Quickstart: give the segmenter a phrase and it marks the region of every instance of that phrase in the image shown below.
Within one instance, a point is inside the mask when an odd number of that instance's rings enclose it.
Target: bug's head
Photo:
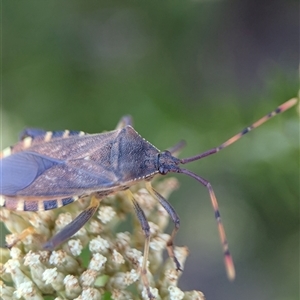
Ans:
[[[193,174],[189,171],[180,167],[179,165],[181,164],[185,164],[193,161],[198,160],[212,153],[206,154],[208,153],[197,155],[196,156],[182,159],[180,159],[172,155],[174,153],[167,150],[164,151],[160,152],[158,155],[158,161],[157,166],[158,170],[161,175],[165,175],[170,172],[173,173],[183,173],[196,179],[199,181],[198,178],[195,178],[194,174]]]
[[[170,172],[177,173],[181,172],[180,171],[180,167],[178,165],[180,164],[181,160],[173,156],[172,156],[171,152],[166,150],[167,151],[160,152],[158,155],[158,170],[160,174],[165,175]]]

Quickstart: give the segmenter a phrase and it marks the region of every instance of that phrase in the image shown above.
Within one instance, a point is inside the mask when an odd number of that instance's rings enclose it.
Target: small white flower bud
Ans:
[[[108,259],[99,253],[94,253],[92,259],[90,261],[89,265],[89,269],[97,271],[100,271],[104,265],[107,260]]]
[[[110,222],[116,214],[115,210],[112,207],[108,206],[100,206],[98,213],[98,219],[104,224],[106,224]]]
[[[68,244],[71,254],[76,257],[77,255],[78,257],[81,253],[83,248],[81,241],[78,239],[70,239],[68,242]]]
[[[78,296],[81,292],[81,290],[82,290],[78,280],[75,276],[71,275],[67,275],[64,279],[65,289],[66,294],[68,298],[73,299]]]
[[[174,286],[169,286],[168,291],[169,289],[170,300],[182,300],[184,298],[184,294],[178,287]]]
[[[97,237],[91,240],[89,244],[89,248],[91,252],[97,253],[101,253],[103,254],[107,253],[107,251],[110,247],[108,241],[102,238],[100,237],[102,236],[97,236]]]
[[[90,287],[94,285],[96,278],[98,274],[98,272],[94,270],[90,269],[88,269],[81,274],[80,278],[80,282],[82,286],[86,287]]]
[[[51,269],[47,269],[43,272],[42,276],[43,282],[44,280],[46,284],[51,284],[52,287],[57,291],[62,291],[64,288],[63,280],[65,276],[63,273],[58,272],[57,268],[53,268]]]

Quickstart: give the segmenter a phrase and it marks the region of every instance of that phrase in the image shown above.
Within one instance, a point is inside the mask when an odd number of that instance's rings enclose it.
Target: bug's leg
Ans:
[[[34,228],[32,227],[28,227],[19,234],[18,235],[17,237],[12,243],[4,245],[9,249],[10,249],[14,246],[19,242],[23,240],[29,235],[35,234],[36,232]]]
[[[177,157],[177,153],[178,155],[185,146],[186,146],[186,142],[183,140],[179,141],[178,143],[171,147],[166,150],[169,151],[173,156]]]
[[[225,266],[228,278],[232,281],[235,277],[235,269],[233,261],[230,253],[224,227],[220,215],[218,203],[215,194],[211,185],[207,180],[194,173],[190,171],[185,169],[181,169],[180,172],[192,177],[202,184],[203,185],[208,189],[216,220],[218,225],[218,229],[222,246],[223,250]]]
[[[73,235],[91,219],[95,212],[98,208],[100,203],[100,199],[95,194],[91,196],[91,202],[89,206],[84,210],[70,223],[43,245],[43,249],[48,250],[52,250],[59,245],[68,239]]]
[[[128,125],[134,126],[133,125],[133,120],[131,116],[130,115],[126,115],[122,117],[118,123],[116,127],[116,129],[121,129]]]
[[[130,190],[126,190],[126,192],[128,196],[132,202],[137,216],[140,223],[145,236],[144,254],[141,272],[141,277],[144,285],[147,291],[149,299],[154,299],[154,297],[151,292],[150,290],[150,286],[149,281],[147,275],[147,263],[149,254],[150,236],[150,227],[145,215],[143,211],[135,199],[131,191]]]
[[[156,199],[157,199],[167,212],[171,218],[174,224],[174,228],[171,235],[169,240],[167,243],[167,249],[169,257],[173,260],[176,266],[176,270],[178,271],[178,270],[182,271],[180,264],[174,253],[174,240],[180,226],[180,219],[178,215],[175,210],[169,202],[154,189],[149,181],[145,183],[147,191]]]

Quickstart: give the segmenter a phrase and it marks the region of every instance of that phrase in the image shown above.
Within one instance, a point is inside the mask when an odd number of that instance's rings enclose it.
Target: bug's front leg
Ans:
[[[174,228],[172,232],[171,236],[168,242],[167,243],[167,249],[169,257],[174,261],[176,268],[177,271],[182,271],[181,265],[175,255],[174,250],[174,240],[180,226],[180,220],[178,215],[175,210],[169,202],[154,189],[149,181],[145,183],[146,187],[146,188],[151,195],[156,199],[157,199],[167,212],[171,218],[174,224]]]
[[[186,174],[194,178],[195,179],[207,188],[210,196],[212,205],[214,212],[215,218],[217,222],[221,243],[223,249],[224,261],[227,274],[227,275],[230,280],[234,280],[235,276],[235,269],[231,254],[230,253],[224,227],[221,219],[221,215],[220,215],[218,202],[211,184],[207,180],[200,176],[190,171],[185,169],[181,169],[180,172],[184,174]]]
[[[46,250],[52,250],[62,243],[68,239],[83,227],[92,217],[98,208],[100,203],[100,199],[95,195],[97,194],[93,194],[91,197],[91,201],[89,206],[84,210],[70,223],[42,246]]]

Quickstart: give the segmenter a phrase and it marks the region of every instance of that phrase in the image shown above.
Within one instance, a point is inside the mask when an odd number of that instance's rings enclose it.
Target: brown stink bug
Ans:
[[[150,299],[155,297],[151,294],[146,269],[150,239],[150,227],[143,211],[128,188],[140,181],[144,181],[147,190],[164,208],[170,216],[175,226],[167,244],[168,254],[173,260],[177,270],[181,270],[181,266],[174,253],[174,239],[180,224],[179,216],[169,202],[160,195],[152,186],[150,182],[153,177],[158,174],[165,175],[170,172],[177,173],[182,173],[194,178],[208,189],[218,226],[224,257],[226,270],[229,278],[234,280],[235,274],[234,265],[229,250],[224,228],[221,221],[217,200],[211,185],[207,180],[180,166],[203,158],[220,151],[238,140],[244,135],[276,115],[292,107],[297,103],[297,99],[291,99],[280,106],[219,146],[192,157],[180,159],[173,155],[183,144],[175,146],[167,151],[161,151],[141,137],[132,126],[131,117],[125,117],[121,120],[116,130],[99,134],[87,134],[76,131],[67,131],[47,132],[36,129],[27,129],[21,135],[20,141],[14,146],[4,150],[1,155],[1,163],[0,178],[1,186],[0,205],[10,210],[28,211],[51,210],[68,204],[87,195],[91,195],[91,204],[84,210],[67,226],[48,241],[42,248],[51,250],[68,239],[75,233],[93,216],[99,205],[100,199],[112,193],[125,190],[131,200],[145,236],[144,258],[141,273],[141,277]]]

